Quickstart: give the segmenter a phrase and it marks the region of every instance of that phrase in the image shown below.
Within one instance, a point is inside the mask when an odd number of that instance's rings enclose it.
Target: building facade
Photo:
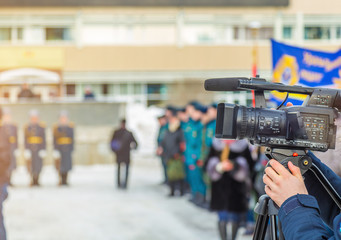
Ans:
[[[91,89],[97,101],[140,102],[146,105],[163,105],[169,103],[180,105],[194,99],[207,103],[213,100],[250,104],[251,96],[248,92],[225,93],[208,93],[203,90],[203,82],[206,78],[240,76],[251,76],[251,67],[253,63],[253,51],[257,50],[257,59],[258,73],[263,77],[271,80],[271,53],[270,38],[302,46],[332,51],[339,48],[341,41],[341,2],[336,0],[317,1],[319,0],[260,1],[255,5],[254,1],[175,1],[149,1],[145,4],[141,1],[108,1],[104,0],[90,1],[48,1],[25,1],[2,1],[0,12],[0,98],[6,102],[17,102],[21,85],[27,82],[40,100],[46,102],[58,100],[69,101],[82,101],[86,89]]]

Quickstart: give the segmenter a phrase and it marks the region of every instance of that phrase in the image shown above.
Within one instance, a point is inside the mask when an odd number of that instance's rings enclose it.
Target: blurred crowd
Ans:
[[[264,193],[264,186],[262,180],[262,174],[267,161],[262,148],[257,148],[248,144],[247,140],[222,140],[215,138],[215,134],[217,111],[217,103],[206,106],[193,100],[184,107],[167,106],[164,114],[158,118],[160,126],[157,142],[158,146],[157,153],[160,157],[163,168],[164,179],[163,183],[168,185],[170,190],[169,197],[186,195],[190,195],[189,201],[199,207],[218,212],[218,228],[221,238],[225,240],[229,236],[235,240],[239,229],[243,225],[246,229],[245,234],[252,234],[254,229],[254,219],[253,208],[258,197]]]

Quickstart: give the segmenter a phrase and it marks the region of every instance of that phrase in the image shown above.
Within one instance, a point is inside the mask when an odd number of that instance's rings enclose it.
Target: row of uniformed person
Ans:
[[[45,131],[46,127],[44,123],[40,121],[39,112],[36,110],[31,110],[29,114],[30,120],[28,124],[24,128],[24,145],[25,149],[24,153],[24,157],[26,161],[28,170],[31,176],[31,186],[39,186],[39,178],[43,165],[43,161],[46,156],[46,135]],[[67,175],[72,167],[72,153],[74,146],[74,126],[68,119],[67,113],[63,111],[60,114],[58,123],[53,126],[53,149],[54,147],[53,155],[60,178],[59,185],[67,185]],[[11,145],[11,166],[9,172],[10,176],[12,172],[16,167],[16,161],[20,154],[18,147],[18,129],[15,123],[12,123],[10,111],[6,110],[4,113],[4,119],[3,124],[9,137],[9,141]]]
[[[176,111],[176,115],[180,121],[180,126],[184,139],[185,146],[183,156],[185,179],[187,184],[188,184],[191,195],[191,201],[197,205],[203,207],[207,206],[206,201],[207,182],[205,180],[205,175],[203,169],[203,164],[208,155],[209,150],[215,133],[216,118],[217,110],[216,111],[217,105],[213,104],[206,106],[194,101],[188,104],[183,108],[176,108],[172,106],[167,107],[166,111],[164,116],[159,117],[160,129],[158,139],[158,146],[163,141],[169,141],[166,139],[163,140],[165,133],[169,127],[168,120]],[[161,153],[162,164],[164,168],[165,180],[169,182],[169,176],[167,176],[167,159],[164,159]]]

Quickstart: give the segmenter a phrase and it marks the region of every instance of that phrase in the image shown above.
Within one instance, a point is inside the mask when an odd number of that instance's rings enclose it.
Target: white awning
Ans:
[[[0,73],[0,84],[21,84],[25,83],[32,84],[56,84],[60,82],[60,75],[55,72],[44,70],[32,68],[22,68],[18,69],[10,70]]]

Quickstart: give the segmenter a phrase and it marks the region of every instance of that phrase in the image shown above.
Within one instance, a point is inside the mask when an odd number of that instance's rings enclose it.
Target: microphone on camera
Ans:
[[[273,89],[275,85],[277,89],[278,88],[278,84],[269,83],[265,79],[261,78],[252,78],[240,77],[236,78],[215,78],[206,80],[204,86],[206,91],[233,91],[250,90],[255,89],[253,90],[264,89],[273,90]]]
[[[288,86],[281,83],[277,83],[267,82],[265,79],[256,77],[257,78],[250,78],[241,77],[237,78],[214,78],[206,80],[204,86],[206,91],[240,91],[249,90],[262,91],[266,90],[270,91],[275,90],[281,92],[287,92],[303,94],[311,95],[314,89],[310,87],[294,86]]]
[[[242,90],[239,88],[240,84],[240,80],[248,80],[248,78],[242,77],[240,78],[214,78],[206,80],[204,86],[205,90],[212,91],[233,91]]]

